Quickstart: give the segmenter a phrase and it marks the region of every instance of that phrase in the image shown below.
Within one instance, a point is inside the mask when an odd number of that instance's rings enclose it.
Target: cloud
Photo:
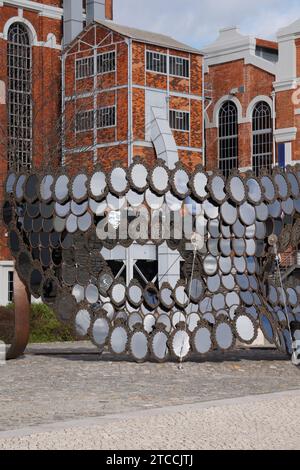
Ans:
[[[116,22],[123,24],[173,36],[177,39],[197,47],[201,47],[211,42],[217,37],[219,29],[228,26],[238,25],[243,33],[266,38],[274,38],[277,30],[291,23],[300,17],[300,9],[299,0],[247,0],[224,0],[220,3],[220,0],[114,0],[114,14]]]

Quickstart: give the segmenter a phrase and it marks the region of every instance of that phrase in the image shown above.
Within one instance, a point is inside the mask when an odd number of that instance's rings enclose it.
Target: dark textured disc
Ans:
[[[32,248],[38,248],[40,243],[40,238],[38,233],[32,232],[29,237],[30,243]]]
[[[80,267],[81,268],[77,268],[76,273],[76,275],[77,281],[80,285],[85,286],[89,283],[90,278],[90,274],[89,271]]]
[[[32,218],[36,218],[36,217],[40,216],[40,206],[39,202],[37,202],[32,204],[28,203],[27,206],[27,211],[28,215]]]
[[[50,245],[54,248],[58,248],[60,245],[60,234],[56,232],[52,232],[50,235]]]
[[[32,227],[33,231],[37,233],[41,231],[42,229],[43,220],[42,217],[38,217],[38,218],[33,219]]]
[[[48,233],[42,232],[40,234],[40,244],[42,248],[49,248],[50,244],[50,238]]]
[[[62,293],[62,294],[58,296],[55,304],[55,308],[58,318],[63,322],[70,322],[76,310],[76,301],[74,297],[70,294],[68,293]]]
[[[15,230],[13,230],[9,232],[8,236],[8,240],[10,249],[14,256],[16,256],[20,251],[21,247],[20,238],[18,232]]]
[[[61,244],[62,248],[67,249],[71,248],[73,245],[73,236],[65,231],[61,234]]]
[[[62,267],[62,278],[65,284],[68,286],[72,287],[76,282],[76,268],[72,266],[68,266],[67,264],[63,264]]]
[[[3,206],[2,213],[4,223],[8,226],[12,221],[13,219],[13,208],[10,202],[8,201],[6,201]]]
[[[53,220],[51,219],[44,219],[43,222],[43,228],[44,232],[45,232],[49,233],[53,231]]]
[[[60,266],[62,262],[62,251],[59,247],[58,249],[53,249],[52,252],[52,260],[55,266]]]
[[[40,251],[40,257],[41,263],[44,267],[48,267],[50,266],[52,261],[51,254],[51,250],[48,248],[42,248]]]

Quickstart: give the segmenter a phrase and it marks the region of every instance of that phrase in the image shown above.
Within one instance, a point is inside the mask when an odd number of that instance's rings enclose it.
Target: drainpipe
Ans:
[[[132,101],[132,39],[128,38],[127,40],[128,48],[128,166],[130,166],[133,160],[133,124]]]
[[[276,165],[276,142],[275,138],[276,124],[276,94],[274,90],[271,94],[273,106],[273,111],[272,109],[273,115],[273,155],[273,167],[277,166]]]
[[[126,40],[128,48],[128,138],[128,168],[133,161],[133,123],[132,100],[132,39],[129,38]],[[133,255],[134,246],[125,249],[126,257],[126,266],[127,286],[129,283],[129,281],[132,277],[134,261],[133,260],[134,256]]]
[[[63,167],[65,164],[65,63],[66,53],[63,53],[61,59],[61,75],[62,73],[61,80],[62,93],[61,98],[62,102],[61,103],[62,112],[61,119],[61,143],[62,147],[61,164]]]
[[[204,72],[205,62],[204,58],[203,56],[202,69],[202,140],[202,164],[205,169],[206,163],[206,155],[205,126],[205,88],[204,84],[205,78],[205,70]]]

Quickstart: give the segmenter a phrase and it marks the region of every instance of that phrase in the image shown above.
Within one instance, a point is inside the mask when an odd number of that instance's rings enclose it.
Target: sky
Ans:
[[[192,46],[200,48],[212,42],[217,38],[219,29],[230,26],[239,26],[241,33],[269,39],[274,39],[277,30],[300,18],[300,0],[114,0],[114,22],[169,35]]]

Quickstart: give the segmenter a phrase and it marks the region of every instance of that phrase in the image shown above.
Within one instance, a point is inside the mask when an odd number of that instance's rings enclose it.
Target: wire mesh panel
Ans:
[[[252,121],[253,137],[253,154],[252,161],[253,169],[258,176],[261,169],[265,168],[269,170],[272,168],[273,156],[273,142],[272,119],[270,106],[261,100],[254,108]]]
[[[227,177],[232,169],[238,168],[238,114],[236,105],[232,101],[227,101],[221,107],[219,115],[219,168],[223,173]]]
[[[8,71],[8,167],[15,166],[19,169],[22,168],[30,168],[32,156],[32,53],[29,35],[25,26],[20,23],[16,23],[11,26],[8,35],[7,55]]]

